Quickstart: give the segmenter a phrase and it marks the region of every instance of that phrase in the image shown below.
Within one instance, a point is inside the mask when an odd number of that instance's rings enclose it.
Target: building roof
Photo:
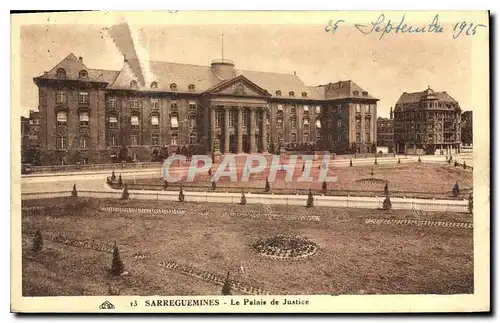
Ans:
[[[403,92],[398,100],[396,104],[410,104],[419,103],[421,99],[429,98],[429,99],[433,98],[443,102],[458,103],[458,102],[445,92],[437,92],[431,91],[433,90],[429,88],[425,90],[420,92],[413,92],[411,93]]]
[[[335,83],[331,83],[317,87],[317,91],[319,96],[324,99],[349,99],[353,98],[360,99],[368,99],[379,100],[372,96],[365,90],[351,80],[347,80],[345,81],[340,81]]]

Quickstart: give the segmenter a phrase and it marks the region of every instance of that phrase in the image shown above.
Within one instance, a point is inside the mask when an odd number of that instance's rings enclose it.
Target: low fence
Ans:
[[[25,173],[33,173],[56,172],[85,171],[98,170],[126,169],[139,169],[155,167],[161,167],[162,162],[138,162],[134,163],[123,163],[101,164],[90,164],[68,165],[62,165],[40,166],[25,166]]]
[[[468,200],[430,200],[395,198],[391,198],[392,206],[393,209],[410,209],[424,211],[463,212],[468,212]],[[339,197],[315,195],[314,198],[314,205],[322,207],[336,207],[378,209],[382,208],[384,197],[351,197],[349,196]],[[276,195],[252,194],[245,194],[247,204],[289,205],[306,206],[308,195]],[[185,203],[194,202],[239,204],[241,200],[241,193],[225,193],[184,191]],[[179,192],[173,191],[159,191],[155,192],[147,191],[137,191],[129,190],[129,199],[136,199],[158,201],[178,201]],[[71,197],[71,191],[58,191],[52,192],[22,193],[22,200],[41,199],[63,197]],[[82,190],[77,192],[79,197],[103,198],[120,199],[122,195],[122,191],[94,191]]]

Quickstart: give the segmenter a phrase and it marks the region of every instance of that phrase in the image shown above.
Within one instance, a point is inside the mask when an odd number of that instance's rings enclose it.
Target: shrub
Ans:
[[[247,202],[244,190],[242,188],[242,195],[240,200],[240,204],[245,205]]]
[[[305,170],[305,163],[303,163],[302,170],[303,173]]]
[[[34,235],[33,243],[32,247],[32,251],[36,253],[42,251],[43,247],[43,240],[41,232],[38,228]]]
[[[113,250],[113,255],[111,267],[111,271],[112,275],[116,276],[120,276],[124,271],[124,265],[120,257],[119,250],[116,244],[115,242]]]
[[[370,172],[371,176],[374,176],[374,171],[372,166],[371,170],[371,174]]]
[[[388,195],[386,195],[385,200],[384,198],[383,204],[382,206],[384,210],[391,210],[392,206],[392,204]]]
[[[473,195],[474,194],[470,193],[468,201],[468,208],[470,213],[473,214]]]
[[[452,191],[453,198],[454,197],[458,197],[458,196],[460,193],[459,185],[458,184],[458,180],[454,185]]]
[[[163,187],[165,191],[166,189],[167,191],[168,185],[168,181],[166,180],[165,179]]]
[[[116,180],[116,177],[114,169],[112,171],[111,179],[112,181]]]
[[[183,191],[183,189],[181,185],[178,198],[179,202],[184,202],[185,198]]]
[[[231,292],[230,280],[229,279],[230,273],[228,272],[222,288],[222,295],[232,295]]]
[[[451,155],[450,158],[448,160],[448,164],[451,164],[452,159]]]
[[[326,194],[327,190],[327,184],[325,180],[322,184],[322,193],[325,194]]]
[[[458,165],[458,163],[455,159],[454,166],[455,167],[459,166]]]
[[[268,177],[266,177],[265,188],[265,192],[269,192],[270,190],[270,184],[268,180]]]
[[[350,167],[354,166],[353,165],[352,159],[350,159]]]
[[[76,184],[74,184],[71,195],[73,197],[77,197],[78,195],[76,187]]]
[[[398,160],[398,164],[402,163],[401,162],[399,157]]]
[[[421,162],[421,158],[419,154],[418,159],[419,164]]]
[[[464,169],[468,168],[466,167],[466,163],[464,160],[463,165],[463,169]]]
[[[314,206],[314,200],[311,189],[309,189],[309,191],[307,201],[306,207],[308,207],[309,208]]]
[[[123,186],[123,182],[122,177],[120,172],[118,182],[119,187],[122,187]]]
[[[386,182],[384,188],[384,193],[386,196],[389,195],[388,182]]]
[[[128,186],[125,184],[122,194],[122,195],[121,199],[124,200],[130,199],[129,198]]]
[[[214,190],[215,192],[216,188],[216,184],[215,180],[212,180],[212,190]]]
[[[377,159],[376,157],[374,163],[376,166],[378,164]]]

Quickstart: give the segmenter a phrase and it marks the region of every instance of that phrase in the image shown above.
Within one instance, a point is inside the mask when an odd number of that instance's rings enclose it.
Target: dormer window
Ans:
[[[190,84],[188,87],[189,92],[190,91],[194,91],[195,89],[195,85],[194,84]]]
[[[293,97],[295,95],[294,91],[290,91],[289,94],[289,96]]]
[[[357,96],[359,95],[359,91],[353,91],[353,93],[356,97]]]
[[[307,97],[307,92],[302,92],[301,96],[302,94],[302,97]]]
[[[130,87],[133,88],[137,88],[137,81],[134,80],[130,82]]]
[[[363,91],[362,94],[364,96],[368,96],[368,92],[367,91]]]
[[[151,88],[156,89],[158,88],[158,83],[156,82],[152,82],[151,84]]]
[[[177,87],[176,83],[171,83],[170,85],[170,89],[173,91],[177,91]]]
[[[88,76],[88,72],[85,70],[81,70],[79,73],[79,78],[87,78]]]
[[[57,71],[57,77],[60,78],[66,78],[66,72],[63,68],[59,68]]]
[[[277,90],[276,92],[276,96],[281,96],[282,94],[280,90]]]

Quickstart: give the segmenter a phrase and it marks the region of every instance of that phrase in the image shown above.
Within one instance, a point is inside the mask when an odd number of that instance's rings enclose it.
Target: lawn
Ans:
[[[255,219],[226,216],[224,212],[253,212],[265,216],[270,210],[262,205],[233,205],[194,203],[104,200],[75,198],[23,201],[23,206],[45,205],[52,208],[35,211],[23,211],[22,220],[23,252],[23,296],[108,295],[110,287],[124,295],[221,295],[221,286],[158,266],[159,261],[173,261],[223,275],[229,270],[233,279],[250,283],[274,294],[397,294],[420,293],[444,294],[473,293],[473,236],[471,229],[397,225],[367,225],[364,220],[370,218],[414,219],[415,215],[410,211],[393,211],[389,213],[380,210],[294,207],[290,206],[270,206],[274,213],[319,216],[321,221],[296,221],[281,219]],[[254,252],[250,245],[258,239],[277,234],[299,235],[313,241],[319,248],[316,254],[305,260],[298,261],[269,259]],[[129,275],[111,279],[107,272],[113,256],[109,253],[81,248],[51,241],[49,236],[63,234],[74,239],[112,244],[116,242]],[[185,215],[168,214],[110,213],[99,210],[104,206],[155,208],[185,210]],[[472,222],[468,214],[432,212],[420,214],[418,219],[458,222]],[[37,228],[42,231],[45,249],[38,255],[30,251],[31,239]],[[149,259],[137,260],[133,256],[138,253],[149,254]]]
[[[430,198],[440,198],[449,199],[453,198],[452,191],[454,184],[458,182],[461,191],[458,197],[460,199],[468,198],[473,186],[472,170],[447,164],[417,163],[410,163],[398,164],[390,165],[386,164],[372,165],[361,165],[350,167],[338,167],[330,166],[328,176],[337,176],[338,182],[328,182],[328,195],[375,196],[383,195],[386,180],[392,196],[397,197]],[[293,180],[289,182],[285,181],[285,172],[277,172],[276,181],[269,183],[274,194],[305,194],[309,188],[319,192],[322,187],[322,182],[301,182],[296,180],[302,176],[302,167],[300,163],[296,168]],[[264,191],[267,169],[261,174],[252,174],[248,182],[240,181],[242,170],[238,170],[238,181],[233,182],[227,177],[220,178],[216,185],[216,190],[223,191],[234,191],[238,192],[243,188],[248,192],[258,193]],[[212,179],[207,173],[196,176],[194,182],[181,181],[174,183],[169,183],[170,189],[177,190],[179,185],[183,185],[186,189],[195,190],[210,190],[212,186]],[[128,184],[130,189],[163,189],[164,179],[159,177],[153,178],[124,178],[124,182]],[[310,173],[313,178],[318,178],[319,169],[315,166]]]

